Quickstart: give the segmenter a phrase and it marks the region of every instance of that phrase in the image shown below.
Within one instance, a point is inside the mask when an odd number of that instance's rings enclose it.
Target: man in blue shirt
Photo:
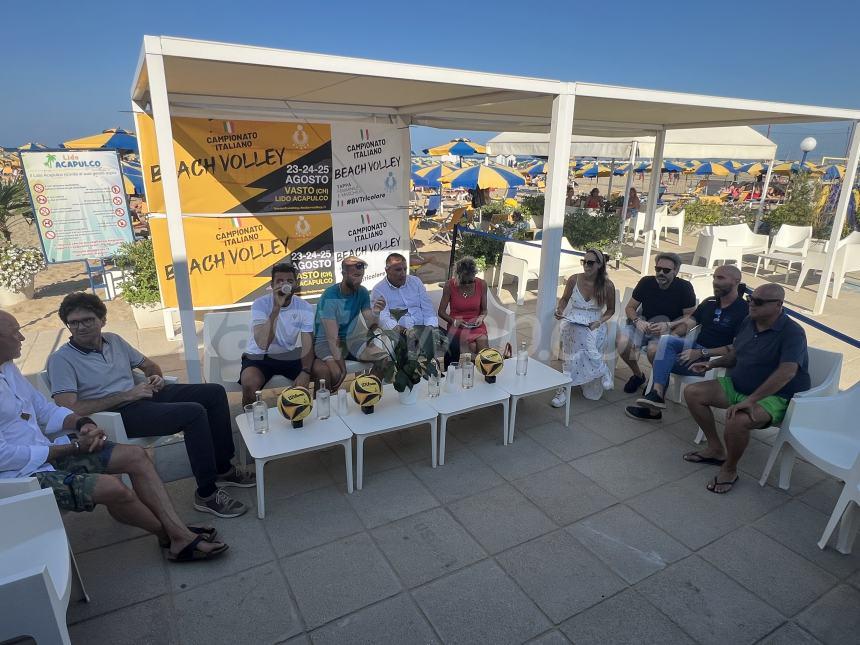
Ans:
[[[371,338],[369,332],[377,325],[379,313],[385,304],[383,299],[379,298],[371,305],[370,292],[361,284],[367,263],[354,255],[342,259],[342,281],[324,290],[317,304],[314,333],[315,339],[314,354],[323,361],[328,370],[332,389],[337,389],[346,375],[346,359],[377,363],[388,358],[388,352]]]
[[[717,367],[731,368],[727,376],[690,385],[684,392],[689,410],[708,440],[707,449],[684,455],[687,461],[721,464],[720,472],[706,485],[709,491],[720,494],[729,492],[737,480],[737,464],[748,444],[751,430],[778,424],[782,421],[791,398],[795,393],[810,389],[806,336],[803,328],[783,312],[784,290],[780,285],[766,284],[757,288],[749,299],[749,313],[727,354],[708,363],[695,363],[691,369],[698,375]],[[727,410],[724,435],[725,451],[717,433],[711,406]]]

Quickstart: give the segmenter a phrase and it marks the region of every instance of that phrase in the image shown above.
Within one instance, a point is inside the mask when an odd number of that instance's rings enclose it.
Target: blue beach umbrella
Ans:
[[[467,188],[471,189],[500,188],[508,189],[517,186],[525,185],[525,178],[518,172],[508,167],[493,165],[477,165],[458,169],[442,177],[441,182],[454,188]]]
[[[137,139],[134,133],[125,130],[121,128],[113,128],[102,131],[102,133],[68,141],[63,143],[64,148],[77,149],[90,149],[94,148],[109,149],[124,151],[138,152],[138,146]]]
[[[144,195],[144,183],[142,170],[139,164],[123,161],[121,163],[121,169],[123,176],[126,181],[126,191],[139,195]],[[130,182],[133,191],[128,191]]]

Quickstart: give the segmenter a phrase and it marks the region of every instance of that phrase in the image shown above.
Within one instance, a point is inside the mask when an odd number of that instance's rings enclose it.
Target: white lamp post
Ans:
[[[810,137],[806,137],[801,141],[800,146],[803,153],[802,158],[800,164],[800,169],[802,172],[808,153],[814,150],[817,144],[816,138]]]

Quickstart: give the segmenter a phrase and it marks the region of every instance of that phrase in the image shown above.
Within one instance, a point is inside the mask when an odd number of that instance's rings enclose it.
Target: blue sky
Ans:
[[[5,3],[0,12],[3,53],[0,76],[0,145],[11,146],[34,140],[49,144],[93,133],[114,125],[130,127],[129,88],[144,34],[179,36],[513,74],[843,107],[860,108],[860,40],[857,35],[860,7],[856,0],[831,0],[825,4],[792,0],[739,3],[663,2],[494,2],[426,3],[355,1],[309,2],[162,2],[154,0],[142,3],[31,1]],[[820,142],[812,158],[843,155],[847,143],[848,123],[775,126],[771,133],[783,158],[798,158],[800,139],[811,134]],[[414,129],[412,147],[416,150],[446,141],[455,132]],[[488,133],[470,133],[475,140],[486,141]]]

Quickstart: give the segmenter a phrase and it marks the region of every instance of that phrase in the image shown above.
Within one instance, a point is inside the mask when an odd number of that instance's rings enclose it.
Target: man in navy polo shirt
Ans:
[[[59,317],[71,332],[70,340],[50,356],[47,367],[52,396],[57,405],[70,409],[82,416],[103,411],[115,411],[121,414],[126,433],[131,438],[171,435],[182,431],[192,471],[197,482],[194,504],[196,510],[227,518],[237,517],[247,511],[247,506],[227,493],[225,487],[254,487],[256,479],[233,466],[234,447],[228,402],[224,388],[216,384],[166,384],[160,367],[116,334],[103,332],[107,311],[103,302],[93,294],[79,292],[66,295],[59,308]],[[134,384],[133,369],[139,369],[148,378],[145,382]]]
[[[792,395],[810,388],[807,345],[804,329],[783,312],[784,290],[780,285],[766,284],[757,288],[749,299],[749,315],[739,330],[732,346],[727,354],[708,363],[694,363],[692,372],[700,374],[717,367],[730,367],[727,376],[690,385],[684,392],[689,410],[708,440],[707,449],[684,455],[686,460],[722,464],[719,473],[707,483],[707,489],[718,494],[728,493],[738,479],[737,464],[748,444],[751,430],[781,423]],[[727,409],[724,435],[725,449],[720,441],[711,407]]]

